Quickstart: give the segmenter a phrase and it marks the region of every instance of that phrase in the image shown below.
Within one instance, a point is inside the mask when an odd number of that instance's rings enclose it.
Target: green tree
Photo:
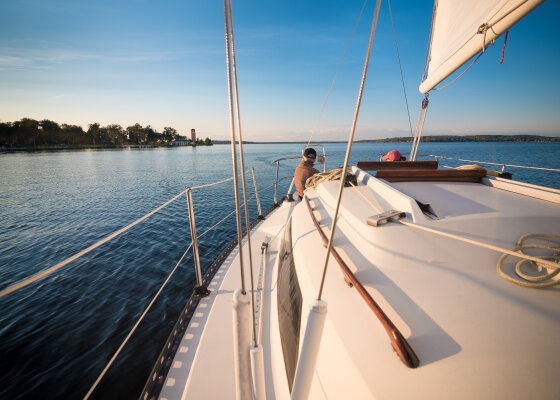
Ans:
[[[13,123],[13,127],[15,131],[16,135],[16,145],[25,147],[28,146],[35,146],[37,137],[39,132],[39,122],[35,120],[27,118],[22,118],[21,120]]]
[[[36,140],[37,145],[50,145],[57,144],[60,139],[62,131],[58,123],[47,119],[40,121],[39,125],[38,136]]]
[[[176,139],[177,135],[177,130],[171,127],[164,127],[163,132],[163,134],[164,140],[168,142],[168,143]]]
[[[98,123],[88,124],[88,128],[87,135],[89,140],[92,145],[97,145],[101,144],[102,138],[102,134],[100,128],[100,124]]]
[[[146,135],[144,130],[140,124],[136,123],[135,125],[127,127],[127,131],[129,142],[129,143],[134,144],[144,144],[146,141]]]
[[[127,138],[126,133],[120,125],[116,124],[112,124],[102,128],[104,131],[106,139],[110,142],[115,145],[121,145],[127,143]]]

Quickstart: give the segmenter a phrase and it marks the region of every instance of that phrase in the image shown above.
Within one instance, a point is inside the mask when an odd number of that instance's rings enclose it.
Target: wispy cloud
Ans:
[[[60,95],[56,95],[51,98],[52,100],[56,101],[63,98],[71,97],[74,95],[72,94],[58,94]]]
[[[114,63],[140,63],[166,61],[180,58],[185,56],[185,51],[159,51],[135,52],[115,54],[100,52],[90,52],[81,50],[69,49],[53,46],[45,48],[17,47],[4,46],[0,48],[0,70],[29,69],[41,69],[48,68],[54,65],[88,60],[101,62]]]

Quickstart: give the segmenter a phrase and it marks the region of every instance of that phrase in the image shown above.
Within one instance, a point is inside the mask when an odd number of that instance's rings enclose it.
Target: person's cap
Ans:
[[[402,155],[399,151],[395,150],[391,150],[393,151],[390,151],[385,155],[381,158],[384,160],[397,161],[401,160],[402,156]]]
[[[306,148],[303,154],[304,159],[307,161],[315,161],[316,157],[316,151],[312,148]]]

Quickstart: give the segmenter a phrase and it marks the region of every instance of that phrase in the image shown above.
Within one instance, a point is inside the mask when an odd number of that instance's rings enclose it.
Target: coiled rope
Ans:
[[[403,225],[467,243],[498,252],[503,253],[499,259],[497,265],[498,274],[507,280],[522,286],[534,288],[543,288],[557,285],[560,281],[556,280],[539,283],[534,283],[554,278],[560,271],[560,247],[556,247],[539,245],[522,245],[525,240],[536,237],[546,239],[557,240],[560,244],[560,236],[545,234],[528,234],[521,237],[518,242],[518,246],[510,250],[457,235],[413,223],[402,220],[397,221]],[[530,282],[521,281],[511,277],[503,272],[502,267],[503,262],[508,255],[522,259],[516,265],[515,269],[518,276]],[[530,261],[540,269],[545,268],[553,271],[536,277],[527,275],[521,271],[521,266]],[[525,254],[523,250],[534,248],[548,250],[556,253],[549,257],[536,257]],[[360,190],[355,191],[378,212],[383,211],[369,199],[361,191]],[[355,188],[358,185],[351,183]]]
[[[511,282],[524,287],[533,288],[545,288],[554,286],[560,284],[560,280],[557,276],[560,272],[560,236],[555,235],[537,234],[528,234],[520,238],[516,247],[512,251],[522,254],[529,249],[539,249],[549,251],[553,255],[538,257],[543,260],[552,261],[557,264],[555,266],[539,261],[531,261],[524,259],[517,262],[514,268],[516,276],[513,277],[504,271],[504,261],[510,254],[503,254],[499,259],[496,265],[497,272],[503,278]],[[538,238],[558,242],[558,246],[548,246],[536,244],[522,244],[529,238]],[[531,275],[521,270],[524,265],[528,266],[531,270]]]
[[[306,180],[305,185],[306,189],[312,188],[316,188],[321,182],[327,181],[340,180],[342,173],[342,167],[340,168],[321,173],[315,174]]]

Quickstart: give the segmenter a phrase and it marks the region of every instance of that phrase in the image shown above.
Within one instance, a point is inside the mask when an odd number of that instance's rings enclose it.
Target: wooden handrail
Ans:
[[[416,368],[419,364],[419,360],[412,348],[400,332],[379,306],[373,299],[369,293],[351,271],[333,246],[331,249],[331,253],[341,268],[346,280],[352,284],[357,290],[381,323],[386,331],[393,348],[403,363],[410,368]],[[315,226],[326,247],[328,239],[313,213],[308,197],[304,196],[310,215]]]
[[[389,182],[429,181],[452,182],[466,182],[479,183],[484,176],[486,176],[486,169],[460,170],[453,169],[455,170],[385,170],[377,171],[376,178],[383,179]]]
[[[438,166],[438,161],[397,161],[393,162],[383,161],[360,161],[357,163],[357,167],[365,171],[393,170],[417,170],[419,169],[424,170],[437,170]]]

